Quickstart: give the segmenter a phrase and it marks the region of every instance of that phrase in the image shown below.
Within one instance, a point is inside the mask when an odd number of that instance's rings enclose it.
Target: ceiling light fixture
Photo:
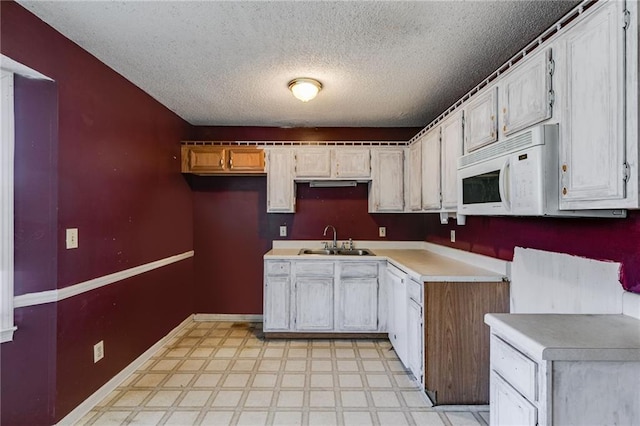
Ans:
[[[318,93],[322,88],[322,84],[318,81],[314,79],[308,78],[297,78],[289,82],[288,86],[291,91],[295,97],[303,102],[307,102],[315,98]]]

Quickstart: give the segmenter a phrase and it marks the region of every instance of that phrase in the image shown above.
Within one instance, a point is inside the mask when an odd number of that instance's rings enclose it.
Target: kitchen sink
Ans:
[[[368,249],[355,249],[338,248],[334,249],[301,249],[298,254],[301,255],[338,255],[361,256],[370,256],[375,254]]]

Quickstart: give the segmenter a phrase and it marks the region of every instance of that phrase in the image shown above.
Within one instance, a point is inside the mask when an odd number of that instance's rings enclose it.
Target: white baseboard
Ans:
[[[194,321],[222,321],[245,322],[263,322],[263,315],[255,314],[204,314],[200,313],[194,315]]]
[[[189,315],[185,320],[142,354],[84,401],[62,419],[57,425],[73,425],[81,419],[99,403],[121,384],[147,361],[172,338],[180,332],[180,330],[193,320],[193,315]]]

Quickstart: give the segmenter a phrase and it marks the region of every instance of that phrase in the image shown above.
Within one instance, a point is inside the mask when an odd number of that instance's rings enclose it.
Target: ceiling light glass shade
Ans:
[[[289,84],[289,88],[292,92],[295,97],[303,102],[307,102],[315,98],[318,93],[322,88],[322,84],[318,81],[313,79],[307,78],[299,78],[292,80]]]

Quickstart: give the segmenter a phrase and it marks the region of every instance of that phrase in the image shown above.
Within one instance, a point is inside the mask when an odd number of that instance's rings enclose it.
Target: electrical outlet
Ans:
[[[451,242],[455,242],[456,240],[455,230],[451,230],[450,233],[450,238]]]
[[[379,237],[386,237],[386,227],[379,227]]]
[[[94,345],[93,349],[94,363],[96,363],[102,359],[104,358],[104,341],[101,341]]]
[[[286,225],[282,225],[281,227],[280,225],[280,237],[286,237],[287,235],[287,227]]]
[[[70,228],[66,229],[66,249],[71,249],[78,248],[78,228]]]

